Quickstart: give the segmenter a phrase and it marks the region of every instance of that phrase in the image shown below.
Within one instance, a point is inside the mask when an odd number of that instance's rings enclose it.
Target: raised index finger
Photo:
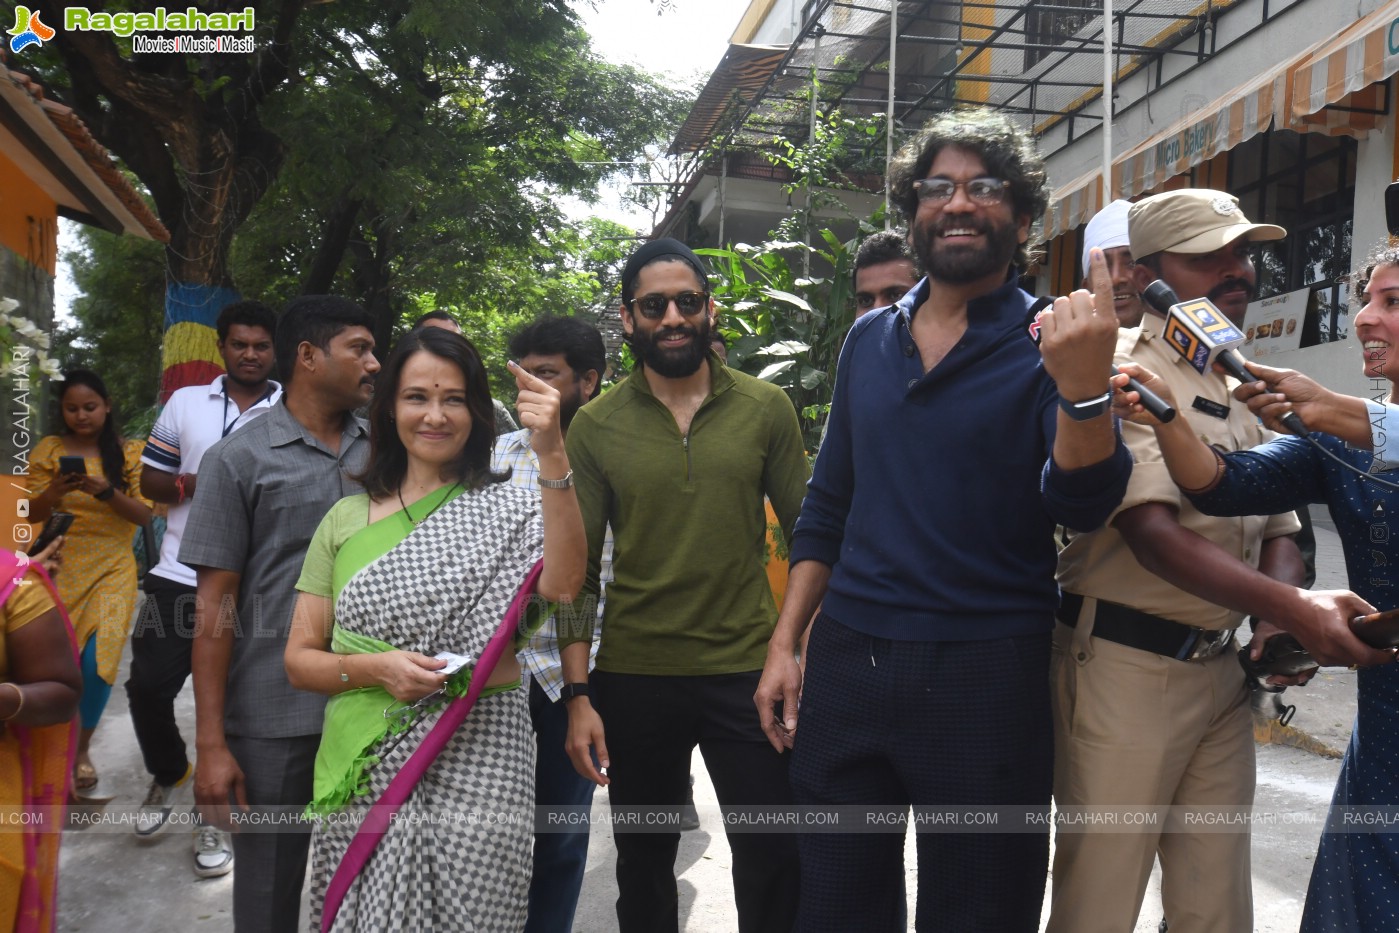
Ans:
[[[1113,286],[1103,250],[1094,246],[1089,253],[1089,278],[1094,298],[1094,311],[1115,316],[1113,293]]]
[[[507,366],[515,376],[517,381],[517,389],[539,392],[548,392],[549,385],[524,369],[516,361],[508,360]]]

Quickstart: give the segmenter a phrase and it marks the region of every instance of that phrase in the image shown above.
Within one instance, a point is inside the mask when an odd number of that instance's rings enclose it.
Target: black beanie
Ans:
[[[683,243],[672,238],[662,238],[648,242],[635,251],[627,261],[622,274],[622,304],[630,310],[631,300],[635,297],[633,293],[633,283],[641,270],[655,260],[665,258],[682,261],[690,266],[698,278],[704,291],[709,292],[708,278],[699,256]]]

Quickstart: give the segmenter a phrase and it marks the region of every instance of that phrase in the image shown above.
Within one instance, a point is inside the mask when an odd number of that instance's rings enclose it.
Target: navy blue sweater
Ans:
[[[1024,325],[1031,298],[1011,281],[969,304],[967,331],[934,370],[925,374],[910,329],[911,313],[928,297],[926,277],[895,306],[863,316],[849,334],[839,361],[828,434],[818,456],[792,542],[791,561],[816,560],[834,567],[823,611],[847,626],[877,637],[914,641],[986,639],[1050,631],[1057,606],[1055,524],[1087,532],[1100,526],[1122,499],[1131,469],[1131,457],[1121,440],[1108,460],[1073,472],[1058,469],[1050,456],[1056,428],[1057,392]]]

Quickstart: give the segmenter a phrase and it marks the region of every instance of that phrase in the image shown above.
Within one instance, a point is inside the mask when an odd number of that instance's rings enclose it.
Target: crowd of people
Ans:
[[[573,317],[544,315],[513,335],[509,361],[485,361],[449,314],[426,315],[379,361],[369,314],[346,298],[303,295],[278,314],[256,301],[229,305],[216,324],[225,376],[172,395],[144,445],[121,441],[107,389],[93,372],[70,370],[58,390],[64,429],[31,456],[31,522],[70,512],[72,528],[30,562],[6,554],[0,573],[0,806],[51,806],[98,781],[87,751],[134,617],[128,703],[150,782],[134,835],[153,840],[192,796],[202,817],[191,842],[197,876],[232,874],[236,929],[297,931],[308,866],[312,928],[570,931],[587,862],[591,798],[605,786],[612,812],[674,816],[672,821],[616,821],[616,928],[627,933],[679,930],[676,852],[697,747],[724,810],[860,807],[894,817],[932,807],[1200,809],[1251,805],[1255,762],[1245,676],[1234,656],[1234,634],[1251,615],[1254,656],[1272,636],[1291,632],[1319,663],[1360,666],[1360,713],[1333,803],[1338,807],[1394,805],[1399,746],[1388,734],[1399,700],[1393,653],[1358,641],[1349,619],[1394,604],[1387,531],[1394,490],[1359,479],[1399,465],[1384,449],[1399,427],[1399,388],[1385,404],[1337,396],[1297,373],[1256,367],[1246,385],[1186,363],[1141,292],[1156,278],[1239,324],[1256,287],[1251,243],[1284,238],[1283,228],[1250,222],[1226,192],[1185,188],[1109,206],[1087,224],[1083,289],[1048,301],[1021,290],[1048,195],[1043,165],[1028,138],[1001,114],[971,108],[933,119],[891,165],[891,192],[909,233],[870,236],[855,256],[856,320],[841,351],[825,436],[810,468],[795,409],[781,389],[726,366],[708,270],[689,246],[662,238],[637,248],[623,268],[620,320],[637,366],[605,393],[606,353],[598,329]],[[1151,831],[1060,832],[1055,840],[1049,931],[1119,933],[1135,924],[1153,862],[1161,864],[1164,926],[1174,933],[1236,933],[1253,928],[1248,835],[1167,823]],[[734,832],[726,821],[740,931],[902,931],[908,924],[902,837],[890,832]],[[1041,925],[1052,820],[1012,832],[918,833],[916,928],[1031,933]],[[1396,836],[1327,827],[1302,919],[1307,931],[1392,931],[1399,862]],[[0,930],[53,925],[57,834],[0,832]],[[1399,381],[1399,253],[1389,247],[1361,265],[1355,328],[1372,375]],[[1318,502],[1333,511],[1354,591],[1309,591],[1294,510]],[[132,538],[155,502],[167,507],[167,529],[138,613]],[[785,592],[775,593],[767,561],[769,520],[791,543]],[[500,364],[515,378],[518,428],[489,392],[488,367]],[[175,722],[174,700],[192,674],[196,713],[193,757]],[[1163,424],[1124,385],[1129,374],[1180,410]],[[1293,408],[1317,431],[1317,444],[1264,431]],[[294,813],[273,832],[246,831],[249,812]],[[540,831],[536,808],[584,817]]]

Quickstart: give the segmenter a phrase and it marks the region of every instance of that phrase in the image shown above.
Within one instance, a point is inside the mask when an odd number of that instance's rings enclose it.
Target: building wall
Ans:
[[[31,264],[46,271],[50,277],[55,274],[57,234],[57,203],[28,177],[4,153],[0,151],[0,246],[26,259]]]
[[[1218,19],[1219,41],[1233,43],[1187,74],[1193,56],[1167,55],[1159,87],[1154,66],[1119,84],[1112,150],[1117,157],[1262,73],[1270,65],[1285,63],[1383,4],[1378,0],[1292,0],[1292,4],[1268,0],[1269,23],[1259,30],[1263,0],[1242,0]],[[1396,175],[1396,108],[1399,102],[1391,93],[1391,113],[1380,121],[1380,127],[1357,141],[1354,160],[1355,186],[1351,217],[1352,251],[1346,266],[1352,269],[1386,233],[1383,191]],[[1371,394],[1363,373],[1358,342],[1351,338],[1267,357],[1268,365],[1299,369],[1338,391],[1360,395]],[[1059,124],[1040,139],[1041,151],[1046,152],[1051,184],[1063,184],[1101,166],[1102,138],[1097,129],[1069,141],[1067,124]],[[1046,293],[1061,292],[1074,284],[1065,280],[1081,246],[1081,228],[1057,238],[1038,282]],[[1166,182],[1154,192],[1190,184],[1228,189],[1229,152]],[[1266,212],[1254,221],[1278,222]],[[1324,33],[1318,31],[1318,23],[1330,24]],[[1193,38],[1179,48],[1194,48]]]
[[[1121,155],[1172,124],[1199,111],[1228,89],[1238,87],[1258,76],[1263,68],[1289,60],[1340,28],[1382,5],[1376,0],[1296,0],[1241,0],[1217,19],[1216,43],[1223,50],[1198,66],[1194,55],[1195,39],[1188,39],[1173,53],[1163,56],[1160,71],[1152,63],[1114,86],[1116,102],[1112,127],[1114,157]],[[1069,140],[1070,124],[1065,119],[1043,134],[1040,147],[1048,155],[1050,182],[1061,185],[1101,166],[1102,140],[1098,128],[1084,132],[1085,121],[1075,122],[1076,138]],[[1318,34],[1317,23],[1335,24],[1326,34]],[[1266,5],[1269,17],[1267,24],[1258,29]],[[1100,115],[1100,107],[1094,104],[1089,111]]]
[[[790,45],[797,35],[801,25],[800,18],[803,3],[799,0],[755,0],[749,12],[762,18],[755,26],[749,26],[746,15],[731,41],[737,43],[763,45]],[[766,13],[761,9],[767,7]]]
[[[1383,193],[1388,184],[1395,179],[1399,162],[1396,158],[1395,114],[1391,112],[1382,122],[1380,127],[1358,142],[1353,240],[1357,260],[1363,257],[1372,246],[1387,236]],[[1391,78],[1391,90],[1394,90],[1395,78]]]

